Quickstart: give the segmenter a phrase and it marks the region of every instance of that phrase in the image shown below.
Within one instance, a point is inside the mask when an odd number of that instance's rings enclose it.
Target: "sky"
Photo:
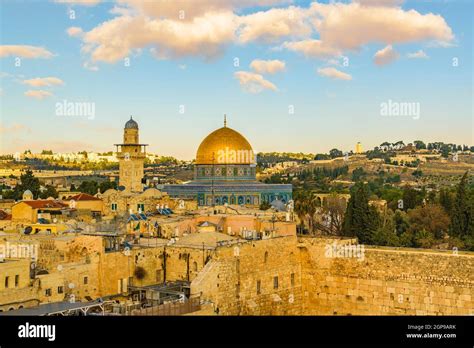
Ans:
[[[96,151],[113,151],[113,144],[122,142],[123,126],[132,114],[140,128],[140,142],[149,144],[149,152],[192,160],[200,143],[207,134],[223,125],[223,115],[227,114],[227,125],[243,134],[257,151],[324,153],[335,147],[345,151],[353,150],[358,141],[366,150],[385,142],[437,141],[473,145],[473,3],[467,0],[451,1],[368,0],[348,1],[225,0],[157,1],[123,0],[112,1],[90,0],[76,1],[2,0],[0,7],[0,154],[13,153],[31,149],[34,153],[47,148],[57,152]]]

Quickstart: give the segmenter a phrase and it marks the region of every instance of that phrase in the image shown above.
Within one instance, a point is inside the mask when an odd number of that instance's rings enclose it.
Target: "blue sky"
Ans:
[[[215,39],[214,29],[198,38],[188,39],[203,28],[197,27],[183,33],[180,28],[175,38],[169,39],[154,31],[147,37],[140,26],[129,29],[116,25],[107,32],[99,26],[124,15],[110,12],[114,6],[130,11],[127,16],[135,19],[141,16],[154,25],[162,19],[155,16],[163,8],[143,9],[139,12],[133,0],[118,5],[111,1],[89,5],[7,0],[1,6],[0,68],[1,84],[0,153],[47,149],[58,151],[113,150],[113,144],[121,141],[123,125],[132,114],[139,124],[141,141],[150,144],[150,151],[192,160],[201,140],[214,129],[222,126],[224,112],[228,115],[228,125],[245,135],[256,151],[326,152],[334,147],[350,151],[358,140],[368,149],[385,141],[442,141],[473,145],[473,140],[472,5],[467,1],[430,2],[416,1],[397,2],[386,0],[383,7],[345,3],[318,7],[318,15],[323,17],[322,26],[307,33],[292,23],[276,36],[275,29],[247,19],[259,11],[264,16],[276,16],[274,9],[301,11],[303,20],[310,22],[319,17],[308,13],[312,2],[275,0],[273,6],[260,7],[258,1],[245,8],[232,4],[216,9],[212,2],[197,9],[183,7],[196,19],[209,13],[221,13],[244,23],[231,40],[226,33]],[[349,14],[356,10],[378,20],[367,32],[365,23],[351,20],[343,26],[326,25],[325,8]],[[380,115],[380,104],[387,101],[420,103],[420,117],[402,116],[385,117]],[[56,114],[56,103],[65,101],[95,103],[94,119],[83,116],[60,116]],[[337,53],[330,56],[287,49],[287,43],[318,39]],[[284,72],[260,73],[249,66],[255,59],[267,61],[277,60],[285,64]],[[395,52],[397,57],[381,65],[374,64],[374,54],[388,46]],[[41,47],[52,54],[49,58],[25,57],[23,46]],[[424,28],[417,27],[417,38],[405,30],[430,13],[441,16],[443,21],[427,19]],[[412,9],[420,16],[412,20],[409,14],[395,27],[392,17],[394,7],[405,14]],[[59,78],[63,84],[49,86],[27,84],[28,79]],[[236,77],[239,70],[256,79],[256,90]],[[170,55],[158,59],[149,51],[153,46],[173,51]],[[322,75],[318,70],[328,68],[347,75],[350,79]],[[252,40],[243,40],[242,27],[259,36]],[[421,50],[428,58],[409,58],[408,55]],[[80,34],[72,36],[66,32],[71,27],[81,28]],[[132,43],[123,55],[121,38]],[[347,38],[359,40],[356,48],[348,47]],[[98,45],[105,43],[107,50],[94,56]],[[51,94],[40,99],[35,93],[40,90]],[[373,33],[375,25],[388,34]],[[216,46],[209,45],[208,37],[219,42]],[[124,57],[130,57],[130,66],[124,66]],[[70,10],[75,11],[75,19],[69,19]],[[14,66],[18,56],[22,66]],[[239,66],[234,66],[234,58],[239,58]],[[344,56],[348,58],[348,66],[343,65]],[[179,112],[180,105],[184,105],[184,115]],[[271,85],[260,85],[261,78]],[[294,114],[287,112],[292,105]],[[209,54],[215,47],[217,54]],[[24,95],[33,90],[33,96]],[[453,37],[447,39],[450,30]],[[458,66],[452,65],[457,58]]]

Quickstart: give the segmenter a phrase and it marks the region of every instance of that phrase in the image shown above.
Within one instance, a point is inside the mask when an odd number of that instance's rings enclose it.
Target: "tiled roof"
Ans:
[[[81,193],[79,194],[78,194],[69,198],[69,200],[80,201],[99,201],[100,199],[94,196],[85,193]]]
[[[53,208],[60,209],[64,208],[68,208],[68,205],[65,204],[59,201],[53,200],[26,200],[21,202],[27,204],[33,208],[36,209]]]
[[[11,220],[12,216],[13,215],[9,214],[6,212],[2,210],[0,210],[0,220]]]

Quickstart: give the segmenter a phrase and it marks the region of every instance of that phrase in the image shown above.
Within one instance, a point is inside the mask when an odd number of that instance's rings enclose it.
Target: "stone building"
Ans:
[[[474,315],[474,254],[470,252],[449,253],[444,251],[381,247],[359,246],[354,239],[296,237],[294,223],[284,222],[275,225],[269,220],[262,227],[257,219],[236,216],[219,227],[219,216],[201,216],[193,222],[197,231],[204,221],[216,225],[217,231],[208,230],[184,235],[178,239],[151,239],[151,243],[142,240],[126,249],[106,249],[105,237],[88,235],[48,236],[22,236],[21,243],[29,242],[39,244],[39,252],[33,269],[29,259],[12,258],[0,263],[0,310],[5,311],[52,302],[76,300],[86,302],[100,298],[111,298],[124,303],[131,300],[131,289],[179,281],[190,285],[189,297],[199,298],[208,311],[195,314],[225,315]],[[288,224],[287,233],[270,233],[267,239],[245,233],[237,227],[244,224],[255,231],[283,232],[284,224]],[[13,235],[8,239],[11,244],[17,236]]]
[[[97,197],[101,199],[103,203],[103,214],[106,216],[121,216],[136,213],[148,213],[157,211],[158,208],[167,207],[177,212],[184,211],[189,211],[197,208],[196,201],[189,199],[183,199],[171,198],[170,196],[163,192],[154,188],[149,188],[144,191],[139,193],[135,193],[110,189],[101,194],[97,194]]]
[[[144,176],[144,163],[146,156],[146,148],[147,144],[139,144],[139,130],[137,122],[131,117],[129,121],[127,121],[124,128],[123,143],[114,145],[117,147],[117,155],[119,162],[119,169],[120,173],[119,178],[119,188],[128,192],[143,192],[143,185],[142,180]]]
[[[53,200],[24,200],[17,203],[12,206],[12,221],[15,222],[36,223],[40,217],[46,218],[49,220],[61,216],[63,211],[69,209],[68,205],[62,202]]]

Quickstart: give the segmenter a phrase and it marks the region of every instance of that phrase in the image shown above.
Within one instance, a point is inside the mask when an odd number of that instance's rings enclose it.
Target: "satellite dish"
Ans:
[[[32,227],[31,226],[27,226],[24,231],[24,234],[28,235],[31,234],[32,231]]]
[[[68,286],[69,289],[74,289],[75,288],[75,284],[73,283],[69,283]]]
[[[124,191],[125,190],[125,186],[121,185],[122,186],[118,186],[118,190],[120,191]]]

